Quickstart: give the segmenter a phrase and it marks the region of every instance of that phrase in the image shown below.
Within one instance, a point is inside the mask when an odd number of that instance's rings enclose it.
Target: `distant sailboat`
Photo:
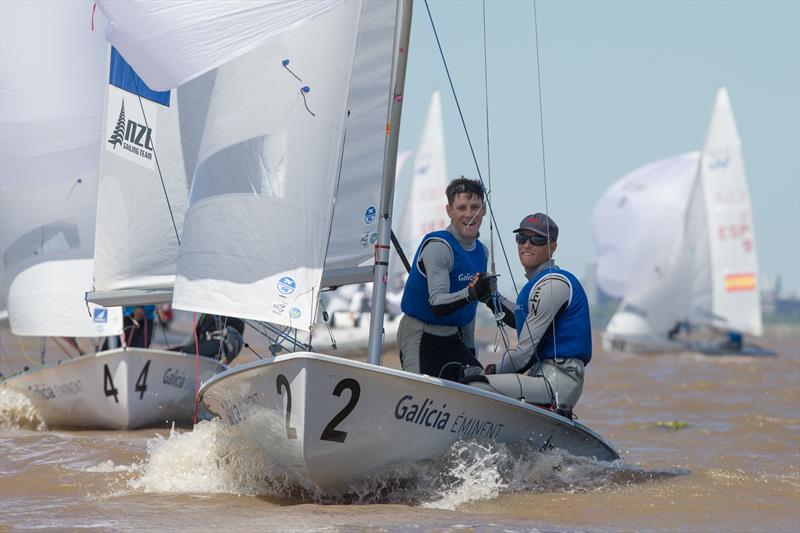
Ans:
[[[608,294],[623,298],[618,310],[609,323],[603,336],[604,348],[636,352],[695,351],[712,354],[736,353],[758,355],[770,353],[760,348],[743,344],[742,333],[761,335],[762,330],[755,235],[741,146],[727,90],[719,88],[703,151],[687,153],[647,165],[623,177],[606,192],[595,207],[592,220],[598,252],[596,277],[598,286]]]
[[[399,221],[398,239],[409,260],[424,236],[433,231],[444,229],[448,222],[443,208],[446,201],[445,191],[448,181],[441,107],[441,94],[435,90],[431,97],[425,124],[415,155],[413,171],[407,195]],[[390,263],[390,291],[402,291],[406,273],[402,263],[399,259]]]

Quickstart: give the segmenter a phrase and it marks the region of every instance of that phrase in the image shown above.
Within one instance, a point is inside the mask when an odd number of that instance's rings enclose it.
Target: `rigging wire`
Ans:
[[[178,245],[181,245],[180,237],[171,204],[162,173],[154,141],[152,151],[164,194]],[[133,80],[136,85],[138,101],[145,121],[145,125],[149,130],[149,126],[141,95],[142,90],[140,85],[138,76],[134,73]]]
[[[478,177],[485,191],[487,188],[480,169],[472,142],[466,124],[460,104],[449,69],[432,15],[428,0],[424,0],[425,5],[437,45],[454,99],[468,144]],[[507,253],[501,239],[500,244],[509,273],[511,274],[511,269]],[[489,209],[490,221],[494,221],[494,226],[497,227],[494,211],[490,202],[486,202]],[[514,287],[515,293],[519,293],[516,283],[511,275],[511,280]]]
[[[546,159],[544,125],[542,95],[540,52],[537,10],[537,1],[533,0],[533,16],[536,51],[537,79],[538,96],[540,127],[540,134],[542,157],[545,209],[545,214],[549,219],[549,212],[548,185],[546,169]],[[555,376],[556,378],[555,399],[556,407],[560,405],[558,394],[558,377],[559,371],[557,363],[556,325],[555,327],[556,316],[554,316],[551,324],[554,352],[553,362],[556,366]],[[550,250],[550,224],[546,222],[547,241],[548,251],[548,260],[552,262],[552,254]],[[551,280],[550,287],[551,303],[552,301],[553,285]],[[541,363],[539,362],[537,353],[537,363]]]
[[[488,70],[487,49],[486,26],[486,0],[482,0],[483,43],[484,75],[485,116],[486,136],[487,177],[489,188],[487,192],[487,203],[491,203],[492,182],[491,177],[491,162],[490,139],[489,107],[488,88]],[[490,217],[489,223],[490,245],[489,247],[491,260],[490,269],[491,274],[496,274],[495,256],[494,247],[494,226],[492,218]]]
[[[437,45],[454,99],[473,160],[480,182],[486,191],[486,187],[475,152],[457,95],[454,85],[433,18],[428,0],[424,0],[425,5]],[[514,290],[517,295],[520,293],[513,275],[507,253],[501,238],[500,243],[507,269],[508,269]],[[490,220],[497,227],[497,223],[491,203],[487,202],[489,208]],[[543,122],[541,119],[541,82],[539,77],[540,128],[543,130]],[[537,72],[540,72],[539,62],[538,41],[538,32],[537,34]],[[540,360],[537,352],[534,349],[534,355],[538,367],[540,367]],[[542,377],[547,385],[548,391],[553,391],[547,379],[542,373]],[[532,336],[529,325],[525,324],[528,329],[528,333]],[[558,404],[557,394],[554,402]],[[546,199],[546,212],[548,209],[548,204]],[[542,145],[544,147],[543,138],[542,134]],[[548,241],[549,239],[549,227],[548,229]],[[552,392],[550,395],[553,398]],[[511,360],[514,367],[513,360]]]

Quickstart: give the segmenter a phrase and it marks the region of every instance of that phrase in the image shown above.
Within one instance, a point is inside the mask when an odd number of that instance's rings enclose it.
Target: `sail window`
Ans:
[[[284,198],[286,193],[288,134],[285,130],[249,139],[230,146],[212,155],[201,164],[196,171],[192,193],[192,201],[195,202],[207,197],[226,194],[251,194],[277,199]]]
[[[79,229],[76,223],[69,221],[58,221],[35,229],[16,239],[3,253],[3,266],[6,268],[32,257],[54,254],[76,248],[80,245]]]

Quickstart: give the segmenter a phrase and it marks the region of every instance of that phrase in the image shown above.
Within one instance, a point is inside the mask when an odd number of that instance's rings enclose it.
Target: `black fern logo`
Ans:
[[[117,122],[116,126],[108,142],[115,148],[117,144],[122,145],[123,140],[124,136],[126,119],[125,118],[124,100],[123,99],[121,110]]]

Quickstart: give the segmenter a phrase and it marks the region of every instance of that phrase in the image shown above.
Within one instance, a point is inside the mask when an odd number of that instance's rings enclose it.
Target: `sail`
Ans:
[[[117,305],[144,302],[124,299],[121,294],[131,296],[143,291],[151,293],[151,302],[170,300],[183,222],[188,203],[189,182],[191,174],[187,171],[183,153],[182,130],[192,135],[197,128],[195,123],[181,122],[178,91],[152,91],[113,46],[110,51],[107,74],[105,115],[101,158],[95,255],[94,294],[89,296],[91,300],[112,302]],[[204,117],[204,105],[192,105],[193,117]],[[152,296],[161,288],[166,296]]]
[[[607,327],[608,334],[667,337],[679,322],[744,332],[760,335],[762,330],[759,295],[757,288],[757,264],[752,216],[739,138],[726,89],[722,88],[718,92],[703,151],[656,162],[632,173],[618,182],[602,197],[593,214],[594,234],[598,249],[597,283],[608,294],[625,297]]]
[[[594,208],[592,215],[593,234],[597,249],[597,284],[607,294],[617,297],[626,296],[662,280],[673,263],[674,244],[684,227],[684,219],[696,181],[700,157],[699,152],[690,152],[648,164],[624,176],[605,192]]]
[[[121,2],[117,0],[100,0],[96,3],[109,21],[106,37],[123,55],[148,86],[158,91],[173,89],[256,48],[276,36],[341,4],[343,0],[227,0],[223,2],[197,2],[193,0],[149,0],[145,2]]]
[[[761,335],[762,328],[756,247],[751,205],[745,172],[740,140],[727,90],[723,87],[718,90],[702,156],[701,173],[708,220],[707,227],[711,260],[713,300],[712,310],[718,327]]]
[[[340,177],[323,278],[324,286],[373,281],[374,247],[377,237],[379,199],[386,141],[386,121],[390,102],[392,57],[395,32],[396,2],[363,2],[358,26],[358,34],[351,79],[346,136],[343,151]],[[402,162],[398,156],[398,173]]]
[[[81,2],[2,2],[1,30],[0,147],[0,232],[2,288],[1,308],[7,308],[12,332],[22,335],[53,336],[102,336],[120,333],[122,323],[120,310],[103,309],[84,303],[84,293],[91,288],[91,259],[93,252],[98,161],[103,94],[102,80],[105,46],[102,36],[103,18],[96,17],[97,32],[90,31],[91,1]]]
[[[445,228],[449,222],[442,207],[446,202],[445,190],[448,182],[441,110],[441,99],[439,91],[435,91],[432,95],[424,128],[415,156],[413,172],[409,194],[402,215],[400,234],[400,240],[403,247],[413,253],[425,234]]]
[[[272,322],[308,331],[314,321],[333,214],[347,120],[348,102],[361,2],[347,2],[266,42],[259,48],[217,68],[182,236],[173,301],[176,308]]]
[[[443,208],[446,201],[445,191],[448,181],[441,109],[441,97],[439,91],[434,91],[431,97],[426,120],[415,155],[413,171],[409,188],[399,224],[398,239],[410,262],[423,236],[430,232],[443,229],[447,226],[448,221]],[[390,264],[390,277],[392,288],[396,290],[402,289],[405,270],[402,264],[396,261]]]

